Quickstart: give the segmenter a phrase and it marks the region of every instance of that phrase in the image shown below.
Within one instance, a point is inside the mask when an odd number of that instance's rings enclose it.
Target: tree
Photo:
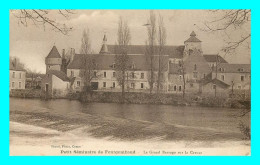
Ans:
[[[128,24],[126,21],[125,22],[121,16],[119,19],[118,26],[117,41],[115,53],[116,53],[115,60],[115,64],[114,68],[116,72],[116,77],[118,82],[121,87],[122,97],[122,102],[126,101],[125,100],[125,90],[126,76],[127,72],[129,69],[129,64],[130,60],[128,54],[128,47],[131,38],[130,31]]]
[[[68,26],[64,23],[61,23],[51,16],[53,14],[52,13],[56,12],[56,14],[61,15],[63,18],[68,19],[69,19],[72,14],[74,14],[75,13],[71,10],[44,10],[40,9],[36,10],[37,9],[28,10],[22,9],[20,10],[13,10],[9,11],[14,15],[14,17],[18,19],[18,23],[24,25],[26,28],[31,23],[36,26],[36,27],[41,26],[45,29],[47,25],[48,26],[51,27],[53,30],[61,33],[65,35],[66,35],[74,28],[70,27],[66,27]]]
[[[246,45],[250,50],[251,29],[250,31],[251,17],[251,10],[249,9],[242,9],[238,10],[210,10],[214,17],[213,20],[205,22],[205,23],[206,28],[202,30],[206,31],[211,32],[222,32],[225,36],[226,34],[226,44],[223,48],[222,50],[226,53],[233,53],[236,49],[242,45]]]
[[[150,16],[148,20],[147,27],[148,36],[148,40],[146,45],[147,45],[146,51],[148,67],[149,67],[149,76],[148,74],[149,88],[151,94],[153,90],[153,86],[155,81],[154,74],[155,74],[154,69],[155,61],[154,63],[154,58],[156,42],[156,16],[152,10],[150,12]]]
[[[162,56],[164,49],[164,47],[166,43],[166,30],[164,26],[164,23],[163,18],[160,14],[159,16],[158,25],[158,46],[159,44],[158,49],[159,56],[158,63],[158,68],[157,85],[157,92],[158,94],[160,90],[161,78],[162,68],[164,64],[162,62]]]
[[[91,53],[91,43],[90,38],[89,29],[85,30],[84,28],[81,42],[81,47],[80,51],[82,55],[83,53],[83,63],[82,76],[84,84],[83,92],[89,92],[92,90],[91,87],[91,83],[92,79],[97,77],[97,66],[98,66],[96,61],[93,55],[89,54]]]

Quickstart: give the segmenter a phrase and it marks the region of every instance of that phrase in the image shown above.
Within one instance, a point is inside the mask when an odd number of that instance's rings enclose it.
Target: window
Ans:
[[[174,91],[178,90],[177,89],[177,86],[175,84],[174,86]]]
[[[239,72],[243,72],[244,70],[244,68],[239,68],[238,70]]]
[[[94,77],[97,77],[97,73],[98,72],[94,71]]]
[[[74,73],[75,72],[71,71],[71,76],[74,77]]]
[[[21,88],[21,82],[19,82],[19,88]]]
[[[182,89],[182,86],[179,86],[179,91],[183,90]]]
[[[241,80],[243,83],[244,80],[244,76],[241,76]]]
[[[221,80],[224,81],[225,81],[225,76],[223,75],[221,75]]]
[[[197,65],[195,63],[194,67],[194,70],[197,70]]]
[[[204,72],[203,76],[204,80],[206,78],[206,74]]]
[[[224,68],[219,68],[220,73],[221,72],[224,72]]]
[[[103,76],[106,77],[106,72],[104,72]]]
[[[142,82],[141,84],[141,89],[145,88],[144,87],[144,84]]]
[[[13,72],[12,77],[13,78],[15,78],[15,72]]]
[[[141,79],[144,79],[144,73],[141,73]]]
[[[131,88],[134,88],[135,86],[135,84],[133,83],[131,83]]]
[[[22,77],[22,73],[19,73],[19,77],[21,80]]]
[[[80,81],[77,81],[77,86],[80,87]]]
[[[216,85],[214,83],[212,87],[214,89],[216,89]]]
[[[15,88],[15,82],[12,82],[12,88]]]
[[[116,73],[114,71],[113,73],[113,77],[116,77]]]
[[[241,89],[241,86],[238,86],[238,89]]]
[[[115,88],[115,82],[113,82],[113,88]]]
[[[103,86],[105,89],[106,86],[106,82],[103,82]]]
[[[197,72],[193,72],[193,78],[197,78],[198,74],[197,76]]]
[[[179,75],[179,80],[182,80],[182,75]]]
[[[47,67],[50,69],[50,66]]]
[[[190,87],[193,88],[193,83],[190,83]]]
[[[113,63],[112,68],[115,68],[115,63]]]
[[[131,74],[131,78],[133,78],[134,80],[135,76],[133,71]]]

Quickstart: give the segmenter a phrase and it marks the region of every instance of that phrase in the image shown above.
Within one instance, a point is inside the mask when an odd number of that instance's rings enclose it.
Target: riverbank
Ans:
[[[155,94],[131,92],[125,92],[125,98],[124,103],[133,104],[150,104],[165,105],[188,106],[216,107],[239,108],[249,108],[240,103],[244,101],[241,98],[237,97],[230,98],[221,96],[216,97],[210,96],[200,96],[192,94],[186,94],[185,98],[182,97],[182,94],[171,94],[165,93]],[[122,96],[120,92],[111,92],[93,91],[89,94],[77,93],[70,93],[65,96],[55,96],[51,99],[60,99],[79,100],[83,102],[89,102],[112,103],[122,103]],[[24,90],[12,90],[10,93],[10,97],[27,98],[40,98],[45,99],[45,95],[42,94],[41,90],[26,89]]]

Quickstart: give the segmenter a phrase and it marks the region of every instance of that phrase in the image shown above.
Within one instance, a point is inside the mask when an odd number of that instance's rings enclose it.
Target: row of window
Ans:
[[[18,88],[22,88],[22,82],[19,82],[18,84]],[[11,87],[14,88],[15,88],[15,82],[12,82]]]
[[[15,72],[12,73],[12,78],[15,78],[16,76]],[[22,76],[22,72],[21,74],[20,72],[18,78],[20,78],[21,80]]]
[[[176,86],[178,85],[171,86],[173,85],[169,85],[169,91],[182,91],[182,85]]]
[[[128,74],[129,77],[134,79],[135,78],[136,78],[135,74],[137,73],[131,72],[129,76]],[[106,78],[107,76],[107,72],[103,72],[103,77]],[[141,73],[140,78],[140,79],[144,79],[144,73]],[[117,77],[116,76],[116,72],[113,72],[112,75],[113,78]],[[95,74],[92,76],[97,77],[97,72],[96,71],[92,74]],[[71,71],[71,76],[74,77],[74,71]]]
[[[240,79],[242,83],[245,79],[245,76],[243,75],[242,76],[241,74]],[[225,81],[225,75],[221,75],[221,80],[224,81]]]
[[[107,83],[105,82],[103,82],[103,88],[106,88],[107,87]],[[131,83],[130,86],[131,88],[135,88],[135,83]],[[140,88],[143,89],[144,87],[144,83],[140,83]],[[114,87],[115,89],[116,84],[114,81],[112,84],[113,89]],[[77,81],[77,87],[80,87],[80,81]]]

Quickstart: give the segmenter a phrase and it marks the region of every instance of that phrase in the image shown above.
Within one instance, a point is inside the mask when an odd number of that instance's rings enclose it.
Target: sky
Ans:
[[[76,10],[67,20],[56,11],[52,10],[49,15],[49,17],[59,22],[63,22],[67,25],[73,27],[73,31],[66,35],[52,30],[51,26],[36,26],[29,22],[27,26],[20,24],[18,19],[10,12],[10,56],[18,57],[25,66],[31,70],[43,73],[45,73],[45,58],[48,54],[53,46],[54,44],[56,46],[61,54],[62,49],[68,50],[71,48],[75,48],[77,54],[78,53],[81,45],[81,41],[83,30],[87,28],[89,29],[92,49],[95,53],[98,53],[101,47],[104,33],[106,33],[108,41],[106,42],[109,44],[115,44],[117,37],[117,31],[118,21],[120,16],[128,22],[131,34],[131,45],[144,45],[147,38],[147,30],[144,24],[146,24],[149,16],[149,10]],[[164,19],[167,36],[166,45],[184,45],[184,41],[188,39],[191,32],[193,31],[197,34],[197,38],[202,41],[202,49],[204,54],[218,54],[225,43],[226,37],[223,33],[211,33],[200,30],[205,28],[205,22],[215,19],[217,17],[206,10],[155,10],[154,12],[158,15],[160,14]],[[250,53],[250,49],[242,45],[236,52],[235,54],[229,55],[225,55],[224,58],[230,63],[250,63],[251,58]],[[250,26],[245,27],[239,31],[251,32]]]

